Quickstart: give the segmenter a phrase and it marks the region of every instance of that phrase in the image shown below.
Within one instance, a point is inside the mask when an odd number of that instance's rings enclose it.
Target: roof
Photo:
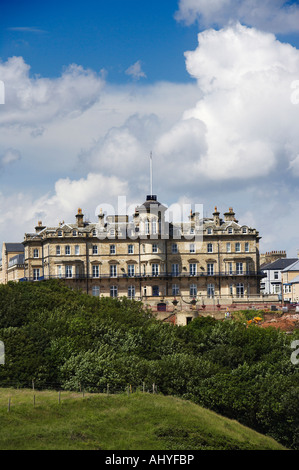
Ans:
[[[24,252],[24,245],[21,243],[5,243],[5,246],[6,252]]]
[[[294,263],[284,269],[283,268],[283,272],[294,271],[299,271],[299,259],[296,259]]]
[[[281,258],[275,261],[261,266],[261,270],[263,271],[268,270],[276,270],[280,271],[284,270],[296,262],[299,261],[298,258]]]

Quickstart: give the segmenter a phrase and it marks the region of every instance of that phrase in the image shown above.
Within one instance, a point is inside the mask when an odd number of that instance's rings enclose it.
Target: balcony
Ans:
[[[262,272],[250,271],[243,272],[233,271],[229,273],[223,272],[218,272],[214,271],[213,273],[204,271],[195,273],[184,272],[174,273],[164,272],[145,274],[134,273],[134,275],[125,273],[107,274],[99,274],[96,278],[91,275],[83,274],[74,274],[73,276],[67,275],[45,275],[36,279],[32,277],[25,277],[19,280],[24,281],[30,281],[55,279],[72,280],[82,280],[121,279],[152,279],[150,278],[159,279],[171,279],[190,278],[195,279],[208,277],[211,278],[230,278],[235,277],[239,278],[246,277],[263,277],[264,275]]]

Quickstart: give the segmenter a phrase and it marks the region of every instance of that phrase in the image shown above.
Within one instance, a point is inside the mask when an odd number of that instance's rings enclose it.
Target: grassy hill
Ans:
[[[232,420],[222,417],[191,402],[172,397],[139,393],[128,395],[111,395],[91,394],[83,395],[66,392],[61,393],[59,402],[59,393],[51,391],[35,392],[28,390],[0,389],[0,450],[177,450],[281,450],[285,449],[271,438],[262,435]],[[9,413],[8,410],[8,396],[12,399]],[[35,406],[33,406],[33,395],[35,395]]]

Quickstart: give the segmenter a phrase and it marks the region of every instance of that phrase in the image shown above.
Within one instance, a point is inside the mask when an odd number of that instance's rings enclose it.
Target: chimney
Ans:
[[[82,209],[80,208],[79,207],[78,212],[76,216],[77,222],[78,227],[84,227],[84,224],[83,219],[84,215],[82,213]]]
[[[229,211],[225,213],[224,214],[225,221],[233,221],[237,220],[235,218],[235,211],[234,213],[233,208],[229,208]]]
[[[104,225],[104,219],[105,215],[103,213],[102,208],[100,208],[100,213],[98,215],[98,222],[101,227],[105,226]]]
[[[46,229],[46,227],[42,225],[42,221],[38,221],[38,223],[36,227],[35,228],[36,233],[38,233],[44,229],[45,227]]]
[[[220,213],[217,209],[217,207],[215,207],[215,210],[213,214],[214,220],[214,222],[216,226],[220,226],[220,219],[219,217]]]

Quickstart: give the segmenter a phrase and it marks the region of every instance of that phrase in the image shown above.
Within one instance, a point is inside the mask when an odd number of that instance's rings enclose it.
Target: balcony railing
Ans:
[[[29,277],[25,277],[19,280],[24,281],[34,281],[56,279],[73,280],[112,279],[124,279],[122,278],[133,279],[165,278],[169,279],[190,278],[195,279],[205,277],[252,277],[263,277],[263,273],[259,271],[247,271],[241,272],[237,271],[233,271],[229,273],[223,272],[203,272],[191,273],[187,272],[173,273],[165,272],[141,274],[137,273],[133,275],[131,274],[129,275],[125,273],[118,273],[114,275],[108,274],[99,274],[99,276],[92,276],[92,274],[73,274],[72,276],[68,275],[47,275],[41,276],[37,278]]]

